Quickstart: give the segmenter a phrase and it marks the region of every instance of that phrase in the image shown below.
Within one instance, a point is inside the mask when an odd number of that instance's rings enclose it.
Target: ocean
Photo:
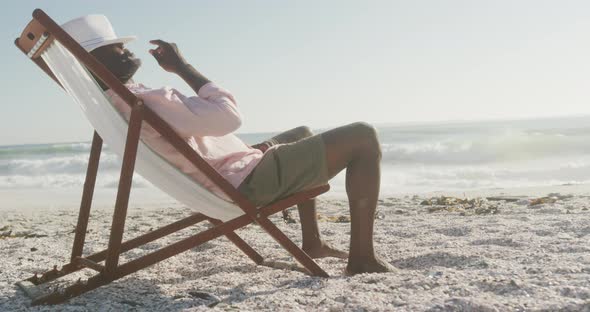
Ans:
[[[590,117],[569,117],[528,120],[517,120],[474,122],[453,122],[420,124],[376,125],[383,151],[382,166],[381,195],[414,194],[437,191],[454,191],[589,183],[590,179]],[[27,190],[82,190],[91,142],[64,143],[0,146],[0,190],[4,195],[14,191],[26,193]],[[97,188],[116,191],[121,164],[120,159],[107,148],[103,148],[97,181]],[[255,144],[275,134],[273,133],[238,134],[247,144]],[[154,192],[156,188],[137,174],[134,180],[134,189]],[[331,180],[333,194],[344,194],[344,173]]]

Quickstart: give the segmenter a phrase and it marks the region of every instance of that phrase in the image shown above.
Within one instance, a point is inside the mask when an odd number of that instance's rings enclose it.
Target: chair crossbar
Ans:
[[[93,261],[86,258],[80,257],[76,257],[74,261],[75,262],[84,267],[87,267],[92,269],[98,272],[103,272],[105,267],[102,265],[98,263]]]

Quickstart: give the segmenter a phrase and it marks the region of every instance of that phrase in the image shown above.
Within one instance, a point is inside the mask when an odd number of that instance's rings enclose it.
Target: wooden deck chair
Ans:
[[[32,300],[31,305],[56,304],[89,291],[218,237],[225,236],[258,265],[263,263],[263,258],[236,234],[235,230],[255,222],[283,247],[288,252],[313,276],[329,277],[325,271],[268,219],[270,215],[317,196],[329,190],[329,184],[304,191],[282,199],[264,207],[257,207],[239,192],[202,158],[163,120],[146,106],[100,63],[86,51],[43,11],[36,9],[30,22],[15,43],[19,48],[76,100],[95,129],[84,186],[70,262],[17,283]],[[200,212],[163,227],[127,241],[122,240],[134,170],[142,175],[155,185],[189,207]],[[82,254],[103,140],[116,153],[123,158],[108,246],[106,250],[90,255]],[[146,122],[164,137],[197,168],[223,191],[232,202],[224,200],[212,194],[149,148],[139,137],[142,122]],[[119,254],[195,224],[202,221],[210,221],[213,226],[199,233],[127,262],[119,264]],[[88,268],[98,272],[91,277],[55,291],[43,292],[41,285],[84,268]],[[89,72],[93,73],[123,99],[133,109],[128,123],[111,104]]]

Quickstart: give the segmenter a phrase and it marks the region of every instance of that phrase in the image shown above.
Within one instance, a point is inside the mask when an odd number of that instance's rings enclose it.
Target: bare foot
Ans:
[[[367,273],[377,273],[396,272],[397,269],[383,260],[378,257],[374,259],[360,263],[354,263],[350,259],[345,271],[345,275],[351,276],[356,274]]]
[[[302,249],[312,258],[317,259],[317,258],[332,257],[339,258],[343,259],[348,258],[348,253],[337,249],[333,247],[329,244],[320,240],[320,243],[313,246],[314,247],[309,247],[304,245]]]

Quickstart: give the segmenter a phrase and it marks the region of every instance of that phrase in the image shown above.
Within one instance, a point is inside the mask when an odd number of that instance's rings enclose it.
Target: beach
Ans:
[[[357,2],[328,1],[300,2],[190,2],[127,6],[120,1],[70,2],[63,6],[24,0],[5,6],[4,38],[13,38],[18,49],[6,50],[0,146],[0,311],[548,311],[590,311],[590,110],[588,104],[589,2],[575,1],[560,5],[531,1],[439,2],[395,1]],[[258,212],[249,202],[263,202],[266,195],[290,204],[295,191],[325,183],[329,175],[330,190],[317,198],[317,219],[323,243],[309,248],[310,256],[353,250],[350,271],[344,258],[318,258],[319,270],[281,234],[302,246],[302,227],[296,206],[266,217],[277,202]],[[225,223],[210,219],[231,215],[229,197],[248,213]],[[33,306],[25,291],[40,301],[56,301],[77,295],[57,305]],[[392,272],[347,275],[346,272],[383,268],[386,261]],[[348,206],[348,195],[357,208],[372,212],[377,199],[374,221]],[[148,240],[194,220],[205,220],[156,240]],[[318,276],[314,276],[294,259],[301,259]],[[89,222],[85,229],[88,201],[92,201]],[[303,136],[318,145],[297,144]],[[228,186],[244,193],[245,197],[233,196]],[[367,252],[374,243],[379,260]],[[315,234],[306,231],[306,248]],[[235,233],[263,257],[245,247]],[[22,282],[42,284],[37,287],[24,288]],[[207,241],[190,249],[188,244]],[[238,228],[249,219],[255,223]]]
[[[342,274],[347,261],[333,258],[318,259],[318,263],[331,275],[330,279],[306,275],[286,252],[257,226],[251,225],[236,232],[266,259],[266,265],[256,265],[225,238],[219,238],[56,306],[27,307],[28,299],[13,283],[69,261],[78,206],[66,200],[60,205],[27,209],[4,207],[0,213],[0,271],[0,311],[121,311],[125,310],[174,311],[280,311],[590,311],[590,185],[562,185],[550,187],[495,189],[456,193],[433,192],[415,195],[381,196],[377,211],[374,239],[377,251],[385,260],[396,268],[396,272],[381,274],[362,274],[350,277]],[[131,198],[124,239],[131,238],[189,215],[191,210],[166,197],[157,198],[136,192]],[[348,250],[349,235],[348,208],[344,196],[327,194],[318,198],[319,225],[323,238],[338,248]],[[107,245],[113,205],[107,203],[110,198],[103,193],[91,212],[85,254],[102,250]],[[208,226],[202,223],[123,254],[122,263],[204,229]],[[286,223],[279,212],[270,219],[298,245],[302,241],[296,209],[289,211],[297,223]],[[87,270],[71,278],[86,277],[94,272]]]

